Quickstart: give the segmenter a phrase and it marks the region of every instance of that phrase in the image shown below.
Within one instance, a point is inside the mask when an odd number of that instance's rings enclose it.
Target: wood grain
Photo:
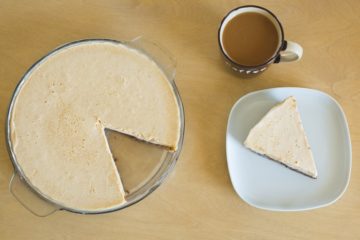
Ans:
[[[4,128],[0,128],[0,208],[0,239],[202,239],[357,239],[360,235],[360,165],[358,161],[360,154],[360,69],[360,1],[354,0],[343,1],[307,0],[281,1],[164,1],[105,1],[88,0],[62,1],[58,0],[38,1],[2,0],[0,6],[0,123],[4,125],[8,102],[15,87],[21,76],[32,63],[55,47],[69,41],[85,38],[110,38],[126,40],[142,35],[166,47],[177,59],[177,82],[184,104],[186,116],[186,134],[184,148],[175,170],[161,187],[143,201],[125,210],[105,215],[78,215],[66,212],[58,212],[46,218],[35,217],[20,205],[9,193],[8,186],[12,168],[4,142]],[[325,208],[306,212],[282,213],[259,210],[249,206],[238,197],[232,188],[227,171],[225,149],[225,133],[228,114],[231,107],[238,98],[251,91],[279,86],[298,86],[318,89],[331,95],[340,102],[347,116],[350,128],[353,148],[353,162],[351,182],[344,196],[335,204]],[[220,57],[217,44],[217,28],[222,17],[231,9],[243,4],[258,4],[270,9],[277,15],[284,25],[286,38],[300,43],[304,49],[303,59],[299,62],[272,66],[268,71],[254,79],[240,79],[225,67]]]

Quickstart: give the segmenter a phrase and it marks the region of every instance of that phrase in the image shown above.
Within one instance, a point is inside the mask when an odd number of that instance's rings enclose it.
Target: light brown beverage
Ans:
[[[249,66],[256,66],[267,62],[274,54],[277,50],[279,43],[279,35],[277,29],[270,19],[259,13],[249,12],[247,13],[243,13],[236,16],[228,22],[224,29],[222,37],[223,48],[225,49],[227,55],[235,62],[240,65]]]

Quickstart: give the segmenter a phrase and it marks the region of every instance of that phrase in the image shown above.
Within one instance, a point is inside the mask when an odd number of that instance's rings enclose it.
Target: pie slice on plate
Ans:
[[[245,146],[255,152],[265,156],[305,175],[313,178],[317,178],[317,171],[316,166],[311,149],[304,130],[299,112],[297,107],[297,103],[295,98],[291,96],[287,98],[282,102],[271,109],[250,131],[244,143]]]

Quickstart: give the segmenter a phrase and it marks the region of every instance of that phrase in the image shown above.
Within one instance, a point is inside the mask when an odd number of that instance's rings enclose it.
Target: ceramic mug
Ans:
[[[280,22],[276,16],[270,11],[262,7],[253,5],[248,5],[236,8],[232,10],[225,16],[221,22],[218,32],[218,40],[220,48],[222,54],[225,59],[225,63],[231,67],[235,71],[247,76],[256,75],[266,70],[270,65],[274,63],[287,62],[297,61],[301,59],[303,52],[302,47],[297,43],[290,41],[286,41],[284,38],[284,33],[283,28]],[[224,30],[228,23],[235,17],[241,14],[251,12],[258,13],[268,18],[274,25],[277,31],[279,41],[276,50],[272,56],[272,57],[267,60],[263,63],[253,66],[248,66],[242,65],[236,62],[230,58],[225,49],[223,43],[223,36]]]

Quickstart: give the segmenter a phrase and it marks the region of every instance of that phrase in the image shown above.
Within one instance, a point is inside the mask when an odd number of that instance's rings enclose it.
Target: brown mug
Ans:
[[[225,63],[231,67],[235,71],[241,74],[241,75],[254,76],[266,70],[272,63],[289,62],[296,61],[301,59],[303,52],[302,47],[298,44],[294,42],[285,40],[283,28],[280,22],[276,16],[270,11],[262,7],[253,5],[247,5],[236,8],[232,10],[222,19],[218,32],[218,40],[220,48],[222,54],[225,59]],[[245,13],[253,13],[260,14],[270,20],[274,26],[278,35],[278,40],[276,48],[274,52],[271,57],[265,60],[261,64],[251,65],[246,65],[239,63],[230,57],[227,51],[226,47],[224,47],[223,40],[224,29],[233,18]]]

